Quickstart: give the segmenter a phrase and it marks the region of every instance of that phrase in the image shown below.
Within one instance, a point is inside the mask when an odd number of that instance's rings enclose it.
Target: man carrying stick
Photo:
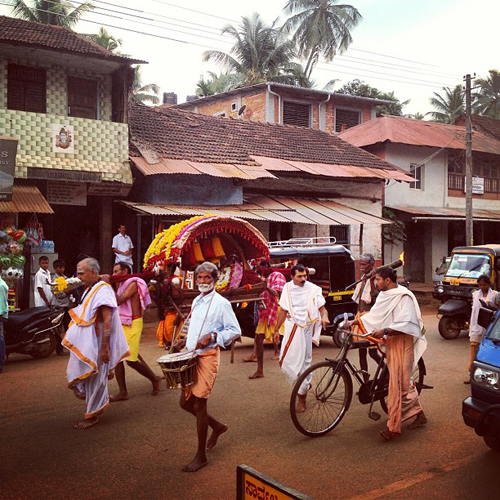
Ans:
[[[211,449],[215,446],[220,435],[227,431],[227,427],[208,414],[207,401],[215,383],[220,362],[220,347],[224,348],[241,335],[241,330],[230,303],[215,291],[215,285],[219,272],[215,264],[205,262],[196,268],[196,280],[200,293],[192,303],[192,310],[186,339],[181,340],[175,344],[177,351],[185,347],[190,351],[196,351],[197,358],[195,383],[183,390],[180,400],[180,407],[195,416],[197,421],[198,449],[194,459],[181,470],[187,472],[194,472],[208,464],[206,450]],[[212,434],[207,443],[208,427],[212,427]]]

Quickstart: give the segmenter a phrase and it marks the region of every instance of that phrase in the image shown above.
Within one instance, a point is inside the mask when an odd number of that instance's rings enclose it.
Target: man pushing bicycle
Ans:
[[[420,358],[427,347],[427,341],[424,336],[425,330],[419,306],[414,294],[406,288],[397,284],[397,276],[392,268],[385,266],[376,269],[375,283],[380,292],[374,305],[371,310],[361,317],[349,323],[349,327],[357,324],[363,333],[371,332],[372,336],[379,339],[386,338],[386,360],[390,376],[389,381],[388,406],[388,428],[380,432],[381,436],[388,441],[401,434],[402,422],[413,417],[417,417],[407,428],[411,430],[427,424],[427,419],[421,407],[416,386],[412,378],[412,373]]]

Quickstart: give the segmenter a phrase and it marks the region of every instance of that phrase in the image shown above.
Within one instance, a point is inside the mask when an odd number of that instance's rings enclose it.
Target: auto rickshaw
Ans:
[[[455,247],[452,252],[450,264],[443,278],[442,284],[437,286],[434,296],[443,302],[437,311],[440,318],[438,327],[440,335],[447,340],[457,339],[461,331],[469,328],[469,321],[471,313],[472,294],[477,288],[477,279],[484,274],[488,275],[491,280],[491,285],[494,290],[500,290],[500,244],[487,244],[485,245]]]
[[[330,324],[323,334],[331,336],[335,344],[340,347],[341,343],[340,334],[337,327],[344,318],[344,313],[348,313],[349,318],[353,319],[357,310],[357,304],[352,300],[353,290],[345,290],[347,286],[356,281],[355,268],[355,261],[350,251],[344,246],[335,244],[335,238],[298,238],[270,243],[270,256],[272,265],[280,264],[289,267],[299,263],[310,269],[314,269],[314,273],[310,275],[310,281],[321,287],[326,300],[325,306],[328,312]]]

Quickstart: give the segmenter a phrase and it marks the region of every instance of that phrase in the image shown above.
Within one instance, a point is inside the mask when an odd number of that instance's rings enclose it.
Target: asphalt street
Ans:
[[[184,473],[179,469],[193,458],[196,448],[195,418],[178,408],[179,391],[163,388],[158,396],[151,396],[151,383],[127,368],[130,400],[111,404],[97,425],[85,431],[74,430],[72,426],[83,417],[84,406],[66,387],[65,371],[67,359],[54,355],[44,360],[35,360],[26,356],[12,355],[0,380],[0,440],[0,497],[4,499],[37,498],[64,499],[108,498],[231,499],[236,495],[236,466],[246,464],[315,499],[430,498],[462,499],[475,498],[498,498],[500,491],[500,454],[491,451],[474,432],[463,424],[460,405],[470,390],[464,383],[469,347],[466,333],[454,341],[446,341],[438,335],[436,316],[427,313],[424,317],[428,330],[429,348],[424,356],[428,373],[425,381],[435,389],[423,391],[422,404],[430,421],[426,427],[404,432],[402,438],[386,443],[378,434],[385,426],[385,417],[376,422],[367,418],[368,407],[354,399],[349,411],[338,427],[324,437],[312,439],[302,435],[294,428],[289,415],[290,388],[268,348],[265,353],[265,379],[248,380],[256,365],[242,362],[242,358],[250,354],[252,342],[249,338],[236,346],[235,364],[230,364],[230,351],[223,352],[219,377],[209,403],[209,412],[230,427],[209,455],[209,465],[196,473]],[[153,324],[143,337],[142,355],[159,375],[160,370],[155,361],[163,352],[156,344]],[[314,361],[334,356],[337,351],[325,336],[321,347],[314,350]],[[110,383],[112,393],[117,391],[116,381]]]

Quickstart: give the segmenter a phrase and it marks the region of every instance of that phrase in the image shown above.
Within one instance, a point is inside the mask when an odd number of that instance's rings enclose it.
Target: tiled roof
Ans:
[[[349,129],[341,133],[340,137],[354,145],[360,147],[387,142],[410,145],[465,150],[465,130],[463,126],[452,125],[393,116],[383,116]],[[472,144],[473,151],[483,152],[500,155],[500,142],[477,131],[473,133]]]
[[[144,62],[117,55],[85,37],[63,27],[48,25],[5,16],[0,16],[0,43],[14,45],[27,46],[59,51],[69,53],[75,53],[101,59],[105,59],[130,64]]]
[[[500,120],[496,120],[485,116],[472,115],[471,118],[473,129],[480,131],[489,136],[498,140],[500,140]]]
[[[132,105],[129,116],[131,144],[131,155],[136,156],[139,151],[149,164],[154,164],[166,159],[223,164],[260,165],[254,156],[280,159],[286,161],[303,162],[396,171],[395,167],[379,158],[352,145],[336,136],[306,128],[284,125],[273,125],[238,119],[232,119],[202,115],[173,108],[153,108],[141,105]]]

